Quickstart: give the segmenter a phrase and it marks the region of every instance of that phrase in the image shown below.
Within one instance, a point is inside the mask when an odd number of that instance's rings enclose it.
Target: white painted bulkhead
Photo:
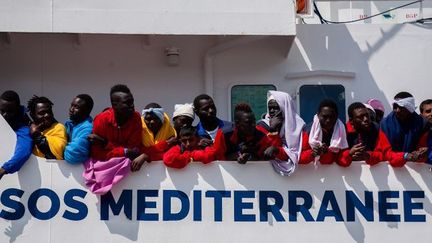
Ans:
[[[226,48],[216,49],[239,37],[194,36],[100,35],[53,34],[12,34],[10,42],[1,39],[0,50],[0,90],[13,89],[18,91],[23,101],[27,101],[33,94],[47,96],[55,102],[54,111],[56,116],[61,122],[66,120],[71,99],[78,93],[88,93],[93,96],[96,102],[93,115],[109,105],[109,90],[112,85],[118,83],[125,83],[132,89],[136,99],[136,109],[141,110],[148,102],[158,102],[171,114],[175,103],[191,102],[196,95],[205,92],[207,85],[205,80],[211,77],[213,94],[218,108],[218,113],[221,118],[229,119],[229,88],[234,84],[273,84],[280,90],[294,95],[303,84],[341,84],[345,86],[346,103],[374,98],[386,101],[386,108],[390,110],[390,103],[395,93],[402,90],[412,92],[418,104],[423,100],[431,97],[425,88],[431,81],[432,73],[431,47],[432,37],[430,25],[397,24],[395,25],[298,25],[296,39],[289,50],[292,41],[291,37],[270,37],[249,41],[241,41]],[[164,50],[171,45],[180,48],[180,62],[177,67],[167,66]],[[211,69],[205,66],[209,50],[219,50],[211,54]],[[354,73],[354,78],[336,76],[340,71]],[[318,73],[331,73],[324,76],[312,76]]]
[[[278,0],[238,0],[234,1],[228,0],[166,0],[162,1],[156,0],[73,0],[22,0],[16,1],[0,0],[0,30],[8,32],[76,33],[103,33],[126,34],[167,34],[216,35],[220,34],[231,35],[239,34],[260,35],[295,35],[295,18],[294,1]]]

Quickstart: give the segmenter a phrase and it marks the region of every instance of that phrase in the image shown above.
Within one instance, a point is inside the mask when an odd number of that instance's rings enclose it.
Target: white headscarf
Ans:
[[[284,119],[279,135],[283,142],[283,147],[285,151],[289,157],[288,161],[283,161],[276,159],[270,161],[275,171],[284,176],[291,175],[295,170],[297,166],[299,160],[302,147],[302,131],[305,123],[301,117],[297,114],[294,103],[291,97],[288,93],[277,91],[268,91],[267,98],[268,96],[267,102],[273,99],[278,103],[279,107],[282,112]],[[268,118],[268,113],[266,117]]]
[[[408,97],[406,98],[394,100],[393,104],[397,104],[398,106],[406,108],[410,113],[412,113],[414,112],[416,108],[415,105],[415,101],[414,97]]]

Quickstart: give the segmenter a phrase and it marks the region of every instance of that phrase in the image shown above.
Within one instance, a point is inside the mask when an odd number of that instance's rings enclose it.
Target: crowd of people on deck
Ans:
[[[83,177],[86,185],[94,194],[104,194],[131,172],[139,171],[144,164],[153,161],[162,160],[166,166],[174,168],[183,168],[195,160],[205,164],[217,160],[232,160],[242,164],[255,160],[265,160],[270,162],[277,173],[288,176],[294,172],[298,164],[318,163],[325,164],[336,163],[341,166],[348,166],[354,161],[364,161],[371,166],[386,160],[394,167],[404,166],[407,161],[418,162],[432,162],[432,99],[424,100],[420,106],[420,115],[415,112],[415,98],[409,92],[400,92],[394,96],[393,109],[386,117],[384,106],[378,99],[370,99],[366,103],[355,102],[348,106],[349,121],[345,124],[338,118],[340,112],[335,102],[329,99],[321,102],[311,124],[306,124],[296,111],[294,102],[288,93],[277,91],[268,91],[267,100],[267,113],[257,122],[253,111],[247,103],[236,104],[234,111],[233,123],[219,119],[214,101],[208,94],[197,95],[192,104],[177,104],[171,121],[168,115],[158,103],[151,103],[145,106],[140,115],[135,109],[133,95],[126,85],[119,84],[112,87],[110,91],[111,107],[107,108],[92,119],[90,115],[94,104],[93,99],[88,94],[80,94],[73,98],[69,110],[69,120],[64,124],[58,123],[53,113],[53,104],[48,97],[33,96],[27,103],[27,107],[22,106],[18,94],[11,90],[3,92],[0,97],[0,113],[15,132],[17,140],[13,156],[0,167],[0,179],[6,174],[12,174],[20,169],[32,154],[48,159],[64,160],[71,164],[84,164]],[[195,114],[199,119],[198,125],[194,126]]]

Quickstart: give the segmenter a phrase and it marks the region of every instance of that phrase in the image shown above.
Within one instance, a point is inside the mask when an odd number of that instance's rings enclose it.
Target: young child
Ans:
[[[177,145],[168,150],[163,156],[163,160],[166,166],[174,168],[183,168],[189,163],[195,161],[199,161],[205,164],[209,163],[217,159],[217,154],[220,153],[219,146],[220,148],[219,142],[215,142],[212,146],[208,146],[203,149],[199,146],[200,138],[195,127],[189,126],[185,126],[180,129],[178,137],[180,141],[180,145]]]

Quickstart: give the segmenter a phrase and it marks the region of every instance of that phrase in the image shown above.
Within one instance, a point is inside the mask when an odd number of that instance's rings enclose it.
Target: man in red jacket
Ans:
[[[337,104],[332,100],[326,99],[321,102],[318,108],[318,112],[314,117],[311,126],[306,126],[306,131],[308,131],[308,138],[309,144],[312,149],[312,156],[316,163],[318,161],[322,164],[330,164],[334,162],[341,166],[347,166],[351,165],[342,159],[343,151],[348,148],[348,143],[346,139],[346,130],[342,121],[338,117],[338,111]]]
[[[343,159],[348,165],[352,161],[366,161],[367,164],[373,165],[383,161],[383,155],[381,151],[377,151],[376,148],[378,139],[379,129],[378,124],[372,121],[367,107],[363,103],[355,102],[348,107],[349,122],[347,124],[347,138],[349,149],[343,152]]]
[[[92,144],[91,149],[91,159],[85,163],[85,170],[83,174],[87,185],[94,194],[103,194],[109,191],[117,182],[128,174],[130,170],[135,171],[139,170],[148,158],[144,154],[140,156],[142,149],[142,127],[140,114],[134,110],[134,99],[128,87],[124,85],[116,85],[111,88],[110,94],[112,107],[104,111],[95,117],[92,134],[89,135],[89,139]]]

